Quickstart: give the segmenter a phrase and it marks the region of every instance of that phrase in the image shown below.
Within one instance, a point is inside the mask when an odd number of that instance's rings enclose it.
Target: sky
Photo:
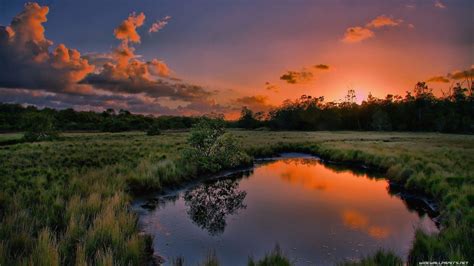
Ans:
[[[459,80],[453,79],[459,71],[473,71],[474,57],[474,2],[469,0],[402,0],[398,1],[360,0],[351,1],[335,0],[236,0],[232,1],[212,0],[189,1],[179,0],[50,0],[27,4],[23,1],[11,0],[0,0],[0,101],[51,107],[101,111],[106,108],[125,109],[138,113],[161,115],[198,115],[213,112],[235,117],[243,105],[258,111],[266,111],[288,99],[296,99],[302,95],[325,96],[325,101],[340,101],[350,89],[355,89],[358,103],[364,100],[369,93],[377,97],[393,94],[405,95],[417,81],[426,81],[438,96]]]

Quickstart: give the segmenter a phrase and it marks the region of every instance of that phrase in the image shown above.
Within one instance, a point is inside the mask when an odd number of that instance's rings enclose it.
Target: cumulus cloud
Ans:
[[[150,33],[155,33],[159,31],[165,27],[168,23],[171,18],[171,16],[166,16],[160,20],[157,21],[152,24],[148,31]]]
[[[357,26],[355,27],[351,27],[347,29],[344,35],[343,42],[349,43],[353,43],[360,42],[367,39],[373,38],[376,34],[371,30],[363,27]]]
[[[400,25],[400,23],[404,22],[400,19],[396,20],[390,17],[384,15],[380,15],[382,16],[379,16],[374,19],[367,24],[367,27],[375,28],[379,28],[389,26],[396,26]]]
[[[429,82],[436,82],[445,83],[449,83],[449,79],[443,76],[435,76],[430,78],[426,81]]]
[[[94,70],[94,66],[89,64],[87,60],[81,57],[80,53],[76,50],[67,48],[64,44],[60,44],[50,52],[53,42],[45,37],[43,23],[47,21],[48,7],[38,5],[37,3],[26,3],[22,12],[15,16],[9,26],[0,26],[0,86],[7,88],[45,89],[51,91],[62,91],[72,93],[89,93],[91,89],[84,86],[78,86],[77,82],[81,80]]]
[[[213,93],[199,86],[180,82],[180,80],[171,77],[171,71],[163,60],[154,59],[147,61],[141,60],[135,53],[135,48],[130,44],[140,42],[140,36],[136,30],[143,25],[145,21],[145,15],[142,13],[139,14],[133,13],[114,30],[114,34],[117,39],[122,41],[118,47],[114,49],[110,56],[110,60],[105,63],[98,72],[88,75],[81,83],[88,84],[100,89],[115,92],[134,94],[144,94],[153,97],[168,97],[173,100],[181,100],[190,101],[210,97]]]
[[[107,63],[113,62],[113,55],[110,53],[100,53],[93,52],[89,53],[86,53],[82,55],[82,58],[88,61],[88,63],[95,66],[96,67],[100,67]]]
[[[109,53],[90,53],[83,56],[77,50],[69,48],[62,44],[53,47],[53,42],[45,37],[43,24],[47,21],[48,7],[29,2],[8,26],[0,26],[0,84],[1,90],[0,101],[12,101],[60,108],[73,107],[81,110],[80,106],[91,108],[127,108],[132,111],[168,114],[179,114],[190,110],[198,112],[208,108],[217,110],[221,107],[209,98],[215,93],[196,85],[185,83],[173,76],[172,72],[165,62],[159,59],[143,60],[135,52],[135,48],[131,45],[140,43],[141,39],[137,30],[145,24],[145,15],[133,13],[112,32],[121,43]],[[163,105],[163,99],[172,102],[185,102],[177,108],[170,108]]]
[[[434,2],[434,6],[437,8],[442,9],[447,8],[445,7],[447,6],[440,1],[438,0]]]
[[[375,30],[380,30],[386,27],[393,27],[401,25],[404,21],[401,19],[395,19],[391,17],[384,15],[380,15],[372,20],[363,27],[359,26],[351,27],[347,28],[344,34],[342,41],[346,43],[355,43],[363,41],[375,37]]]
[[[138,43],[139,43],[141,39],[139,34],[138,34],[136,30],[143,25],[145,21],[145,17],[144,13],[137,14],[132,12],[126,20],[125,20],[114,30],[114,34],[117,39],[127,41]]]

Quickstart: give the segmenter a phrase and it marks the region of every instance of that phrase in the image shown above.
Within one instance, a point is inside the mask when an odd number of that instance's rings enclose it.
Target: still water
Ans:
[[[403,257],[407,256],[416,228],[421,228],[429,232],[437,232],[435,224],[422,209],[402,200],[390,187],[386,180],[335,165],[325,164],[316,158],[298,154],[288,154],[280,159],[259,161],[253,169],[206,181],[150,199],[137,202],[135,208],[140,216],[140,223],[144,231],[153,236],[155,253],[169,263],[174,258],[182,256],[185,262],[194,264],[203,260],[209,252],[214,251],[222,265],[246,265],[249,255],[258,260],[274,248],[277,243],[286,255],[297,265],[331,265],[345,259],[351,260],[370,254],[380,248],[393,251]]]

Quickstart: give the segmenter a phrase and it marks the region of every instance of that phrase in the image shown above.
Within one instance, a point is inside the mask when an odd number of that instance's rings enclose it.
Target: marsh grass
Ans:
[[[150,239],[140,234],[135,214],[130,211],[129,204],[133,195],[160,190],[166,187],[178,185],[198,176],[198,168],[191,162],[181,160],[180,155],[187,145],[188,132],[175,133],[165,132],[159,136],[150,137],[142,133],[129,132],[125,133],[64,134],[62,141],[27,143],[0,146],[0,265],[55,265],[144,265],[149,258]],[[282,151],[306,152],[318,155],[326,159],[370,166],[386,172],[387,177],[408,188],[434,197],[440,205],[443,229],[439,235],[427,235],[421,231],[417,232],[409,258],[410,262],[433,259],[462,260],[473,261],[473,247],[470,242],[473,237],[474,173],[472,166],[474,162],[474,137],[462,135],[445,135],[430,133],[302,132],[233,131],[234,136],[240,141],[248,154],[255,157],[274,155]]]

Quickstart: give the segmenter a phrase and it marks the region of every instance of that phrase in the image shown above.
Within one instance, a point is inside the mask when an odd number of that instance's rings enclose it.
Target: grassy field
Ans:
[[[129,204],[135,194],[151,191],[158,191],[164,187],[176,185],[196,177],[196,169],[190,164],[179,162],[180,151],[187,146],[188,133],[167,133],[157,136],[148,136],[141,132],[125,133],[76,133],[64,134],[61,140],[49,142],[27,143],[0,146],[0,265],[56,265],[60,264],[91,265],[143,265],[149,257],[150,238],[139,233],[136,216],[129,211]],[[316,154],[329,159],[369,165],[386,171],[387,177],[403,184],[407,187],[433,196],[440,204],[443,228],[439,235],[431,237],[418,231],[410,256],[410,261],[447,259],[468,260],[473,261],[474,251],[470,241],[474,236],[473,230],[474,220],[474,136],[426,133],[317,132],[231,131],[241,142],[247,153],[253,156],[267,156],[283,151],[301,151]],[[11,139],[18,135],[10,134],[5,136],[0,135],[0,140]]]

